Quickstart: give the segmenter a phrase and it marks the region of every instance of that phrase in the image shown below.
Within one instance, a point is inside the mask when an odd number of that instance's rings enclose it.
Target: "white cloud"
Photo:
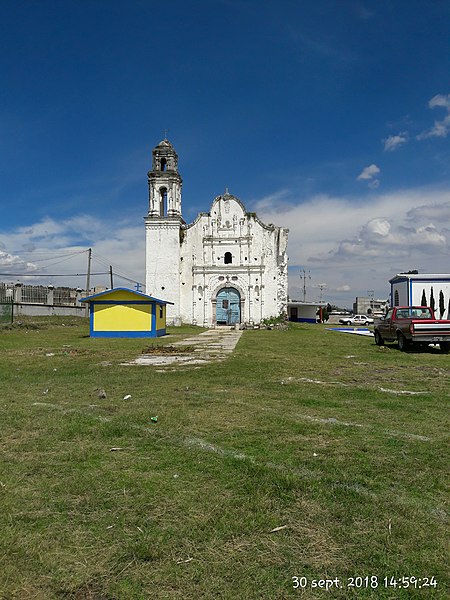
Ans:
[[[111,264],[114,272],[123,274],[131,279],[143,282],[145,278],[144,268],[145,258],[145,233],[143,225],[135,226],[127,222],[114,222],[106,220],[98,220],[87,215],[76,215],[71,218],[59,221],[47,218],[35,223],[9,231],[0,232],[0,247],[5,249],[0,252],[0,265],[3,273],[22,273],[23,277],[13,277],[14,280],[19,279],[45,285],[51,283],[83,287],[87,277],[74,277],[75,273],[87,273],[87,250],[90,246],[93,250],[92,273],[107,272]],[[92,285],[109,285],[109,275],[92,275]],[[133,285],[117,276],[114,285]],[[44,274],[62,273],[68,277],[62,278],[53,278]],[[32,273],[43,272],[42,277],[26,277]],[[0,280],[7,281],[8,276],[2,276]]]
[[[422,140],[437,137],[446,138],[450,130],[450,95],[444,95],[440,94],[432,97],[428,104],[431,109],[436,108],[445,108],[448,114],[441,121],[435,121],[433,127],[423,132],[417,136],[417,140]]]
[[[446,95],[442,95],[441,94],[434,96],[429,102],[429,106],[430,108],[439,107],[443,107],[447,109],[450,113],[450,94]]]
[[[374,192],[369,198],[355,199],[322,195],[309,198],[300,203],[285,189],[247,207],[256,211],[263,222],[289,227],[289,248],[290,282],[294,297],[302,297],[302,286],[298,277],[300,266],[310,270],[312,279],[308,280],[307,300],[317,300],[320,292],[316,285],[323,282],[328,285],[323,294],[324,300],[350,307],[356,295],[366,295],[368,290],[375,290],[375,297],[385,298],[389,292],[388,279],[398,272],[417,268],[421,272],[450,272],[450,191],[423,188],[387,193]],[[75,215],[69,219],[59,221],[47,219],[13,230],[0,232],[0,263],[2,271],[28,273],[43,270],[48,273],[86,273],[87,259],[86,248],[93,247],[93,272],[107,271],[111,264],[114,272],[119,272],[137,281],[144,281],[145,247],[145,231],[143,225],[134,219],[127,221],[98,220],[86,215]],[[28,281],[45,284],[52,283],[84,287],[86,277],[50,278],[44,275],[41,279],[29,277]],[[93,285],[109,285],[109,275],[91,277]],[[133,285],[117,277],[114,285]]]
[[[397,135],[393,135],[383,140],[384,144],[384,151],[388,151],[392,152],[404,144],[408,141],[408,132],[402,132]]]
[[[38,269],[37,265],[33,263],[23,260],[20,256],[3,251],[0,251],[0,268],[2,272],[12,272],[16,270],[21,272],[25,272],[30,273]]]
[[[448,254],[448,244],[445,235],[441,234],[433,224],[421,227],[407,227],[400,224],[394,225],[386,219],[375,218],[364,225],[353,239],[341,241],[338,246],[327,255],[326,260],[345,258],[349,256],[371,257],[376,258],[406,256],[410,255],[413,250],[427,254],[444,251]],[[316,257],[319,262],[325,258]]]
[[[275,204],[263,208],[256,204],[255,208],[260,218],[267,223],[272,223],[290,228],[288,252],[291,276],[290,281],[294,286],[300,265],[310,269],[313,280],[328,283],[328,291],[323,298],[351,306],[355,295],[366,295],[368,289],[375,290],[375,296],[382,298],[387,297],[389,290],[388,280],[397,273],[406,270],[417,269],[421,272],[440,272],[445,273],[450,271],[450,190],[438,190],[425,188],[400,191],[393,193],[375,193],[368,199],[356,201],[343,197],[315,196],[300,203],[292,201],[288,207],[284,198],[282,206]],[[306,299],[314,300],[318,294],[311,289]]]
[[[357,180],[362,181],[368,181],[368,188],[375,189],[379,187],[380,183],[379,179],[374,177],[380,173],[380,169],[376,164],[371,164],[363,169],[357,178]]]
[[[357,178],[357,180],[370,180],[374,178],[374,176],[380,173],[380,169],[377,165],[373,164],[371,164],[363,169],[363,170]]]
[[[437,222],[441,222],[446,220],[450,221],[450,201],[446,202],[443,202],[439,204],[422,205],[412,209],[407,212],[407,219],[419,222],[425,220],[433,219]]]

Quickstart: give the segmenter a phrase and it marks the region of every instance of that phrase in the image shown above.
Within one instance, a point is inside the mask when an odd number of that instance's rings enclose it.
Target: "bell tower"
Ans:
[[[178,172],[178,156],[173,146],[168,140],[164,139],[152,150],[152,167],[148,174],[149,202],[148,214],[145,218],[146,232],[146,293],[154,297],[163,299],[172,303],[167,305],[167,324],[181,324],[180,313],[180,256],[181,230],[184,223],[181,210],[181,197],[182,179]]]
[[[152,150],[152,169],[148,173],[149,197],[149,217],[181,217],[181,194],[182,180],[178,172],[178,156],[172,144],[165,138]]]

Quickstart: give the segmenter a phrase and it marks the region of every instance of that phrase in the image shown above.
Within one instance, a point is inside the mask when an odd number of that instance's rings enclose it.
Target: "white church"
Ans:
[[[173,303],[167,306],[167,324],[185,323],[211,327],[218,325],[255,324],[266,318],[280,315],[287,310],[288,290],[287,249],[288,229],[262,223],[255,213],[247,212],[241,201],[227,192],[215,198],[208,213],[200,213],[192,223],[187,224],[182,217],[182,179],[178,172],[178,155],[170,142],[165,138],[152,151],[152,168],[148,174],[149,196],[149,211],[145,218],[146,234],[146,293]]]

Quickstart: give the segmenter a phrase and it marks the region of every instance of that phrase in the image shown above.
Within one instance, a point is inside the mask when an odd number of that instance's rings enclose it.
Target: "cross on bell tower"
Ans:
[[[152,169],[148,173],[149,197],[149,209],[148,216],[157,218],[172,217],[181,217],[181,195],[182,179],[178,172],[178,156],[172,144],[165,138],[152,150]]]

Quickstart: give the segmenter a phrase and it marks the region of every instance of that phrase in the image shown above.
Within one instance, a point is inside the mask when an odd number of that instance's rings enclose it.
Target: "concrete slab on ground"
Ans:
[[[143,354],[132,361],[121,364],[125,365],[133,365],[167,367],[190,366],[202,366],[212,362],[224,360],[235,348],[242,334],[242,330],[229,329],[225,328],[218,328],[208,330],[195,336],[184,339],[171,345],[174,350],[172,354]],[[181,350],[187,347],[191,348],[191,351]],[[176,348],[180,348],[180,352],[176,353]]]

